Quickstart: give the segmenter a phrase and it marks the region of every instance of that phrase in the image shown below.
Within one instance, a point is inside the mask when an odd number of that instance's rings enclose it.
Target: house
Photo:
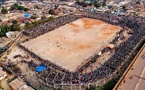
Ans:
[[[7,75],[7,73],[3,71],[3,69],[4,68],[0,67],[0,81],[6,77]]]
[[[15,79],[9,83],[10,87],[12,87],[13,90],[34,90],[34,89],[26,84],[22,79],[18,78]]]

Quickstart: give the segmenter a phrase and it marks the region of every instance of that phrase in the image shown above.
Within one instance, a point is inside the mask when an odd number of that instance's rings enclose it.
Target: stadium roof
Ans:
[[[115,48],[115,45],[113,44],[109,44],[107,47],[111,49]]]

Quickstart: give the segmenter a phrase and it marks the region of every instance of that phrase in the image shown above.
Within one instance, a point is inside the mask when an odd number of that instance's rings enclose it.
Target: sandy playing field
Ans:
[[[87,18],[83,18],[75,21],[66,25],[60,27],[52,31],[33,39],[21,44],[33,52],[37,55],[46,60],[52,61],[51,62],[71,71],[75,71],[79,65],[92,55],[97,52],[103,48],[102,46],[107,46],[109,41],[111,41],[114,37],[119,30],[120,32],[121,27],[115,26],[112,25],[98,20]]]

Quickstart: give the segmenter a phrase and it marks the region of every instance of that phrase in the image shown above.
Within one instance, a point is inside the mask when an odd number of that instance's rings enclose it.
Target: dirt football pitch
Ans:
[[[83,18],[79,19],[70,23],[60,27],[52,31],[23,43],[21,44],[37,55],[43,59],[48,60],[53,63],[72,72],[76,71],[78,67],[80,67],[81,64],[85,63],[86,60],[92,56],[97,53],[109,44],[109,41],[112,41],[116,35],[116,33],[120,31],[121,27],[116,26],[106,23],[102,21],[97,20],[88,18]]]

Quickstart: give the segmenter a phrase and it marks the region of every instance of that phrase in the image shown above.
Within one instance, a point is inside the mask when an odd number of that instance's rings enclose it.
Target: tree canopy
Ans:
[[[17,4],[19,3],[17,3],[13,4],[10,8],[10,10],[15,10],[13,9],[20,10],[24,10],[25,12],[29,10],[29,9],[23,6],[19,5]]]
[[[106,6],[107,3],[106,0],[104,0],[104,3],[103,1],[102,6]]]
[[[93,2],[95,7],[97,8],[101,6],[99,2],[97,1],[99,0],[94,0],[94,2]]]
[[[12,26],[4,25],[0,26],[0,37],[2,37],[6,36],[6,33],[10,31],[19,31],[20,30],[20,26],[18,24],[16,20],[12,21],[13,25]]]
[[[20,27],[18,24],[13,24],[11,27],[12,31],[20,31],[21,28]]]
[[[7,25],[3,25],[5,26],[0,26],[0,37],[6,36],[6,33],[9,31],[11,31],[11,27]]]
[[[8,12],[6,8],[2,8],[1,11],[2,14],[7,14]]]
[[[34,6],[35,9],[40,9],[40,8],[36,3]]]
[[[54,9],[50,9],[49,12],[49,14],[54,15],[56,14]]]

